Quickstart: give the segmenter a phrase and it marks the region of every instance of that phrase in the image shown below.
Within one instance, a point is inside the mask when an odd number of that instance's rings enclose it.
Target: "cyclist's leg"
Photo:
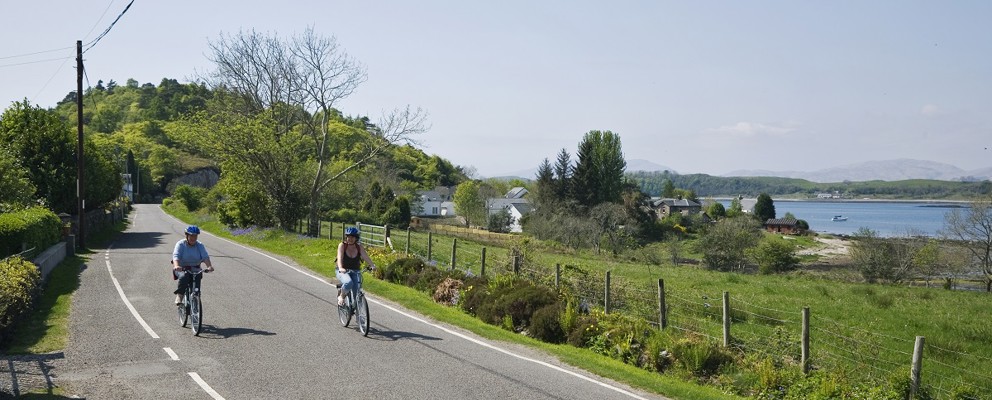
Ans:
[[[338,294],[338,303],[340,306],[343,302],[344,294],[349,290],[351,290],[352,283],[352,277],[348,271],[343,273],[339,271],[336,271],[336,275],[341,284],[340,290]]]
[[[177,288],[174,292],[177,296],[177,305],[180,301],[179,300],[185,293],[191,281],[191,277],[190,274],[181,271],[177,272],[178,277],[177,284]]]
[[[360,271],[356,270],[349,270],[347,275],[350,275],[351,283],[350,287],[353,297],[351,298],[356,298],[360,289],[361,281],[359,277]]]

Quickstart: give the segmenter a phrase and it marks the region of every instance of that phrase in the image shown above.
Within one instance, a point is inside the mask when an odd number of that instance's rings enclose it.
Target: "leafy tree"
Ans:
[[[754,219],[745,217],[738,217],[734,218],[727,218],[716,222],[696,243],[696,250],[703,254],[703,261],[709,268],[723,271],[740,270],[746,266],[748,249],[755,247],[759,242],[762,236],[760,226]]]
[[[739,216],[744,215],[743,208],[740,197],[736,197],[731,200],[731,203],[729,209],[727,209],[726,216],[729,218],[734,218]]]
[[[470,226],[474,223],[478,225],[486,221],[488,211],[487,210],[485,199],[480,193],[481,183],[478,181],[467,181],[458,185],[455,191],[453,198],[456,213],[466,219],[466,224]]]
[[[372,160],[395,144],[412,141],[412,136],[423,132],[426,115],[419,109],[413,112],[409,107],[384,115],[377,125],[362,120],[352,127],[369,133],[364,135],[351,135],[359,141],[346,146],[346,151],[332,151],[335,144],[340,142],[339,132],[348,130],[331,123],[340,116],[334,106],[338,101],[350,95],[366,77],[364,68],[340,49],[335,38],[318,36],[310,27],[303,34],[286,41],[254,32],[241,32],[234,36],[222,36],[218,41],[210,43],[211,59],[218,66],[208,81],[213,88],[227,88],[234,94],[242,117],[268,112],[273,123],[269,128],[274,141],[298,128],[308,139],[308,146],[297,149],[301,158],[310,160],[307,174],[311,180],[308,192],[308,227],[311,234],[317,234],[320,196],[331,183]],[[283,175],[304,175],[298,172],[285,171]]]
[[[972,256],[972,265],[976,271],[984,274],[987,292],[992,292],[992,196],[986,196],[985,198],[971,202],[970,207],[966,208],[955,208],[946,214],[944,228],[942,235],[947,238],[954,240]]]
[[[927,287],[930,287],[930,284],[934,277],[945,271],[941,262],[941,251],[940,244],[934,239],[928,238],[923,246],[918,249],[912,260],[917,270],[924,278]]]
[[[603,241],[611,252],[613,256],[617,256],[623,249],[630,247],[634,244],[630,230],[626,227],[632,222],[628,216],[623,206],[619,204],[604,202],[592,208],[589,213],[590,217],[594,222],[597,229],[596,233],[596,237],[600,238],[595,245],[597,253],[601,250],[599,243]]]
[[[282,228],[289,228],[304,215],[307,186],[306,182],[311,176],[297,155],[305,152],[308,144],[306,137],[294,131],[275,136],[276,113],[265,112],[249,117],[237,115],[237,111],[231,110],[228,97],[216,96],[208,113],[199,113],[190,120],[190,135],[187,139],[220,159],[223,172],[221,180],[229,180],[227,188],[244,195],[262,193],[266,199],[264,203],[271,207],[272,213],[270,217],[261,211],[252,218],[258,223],[277,222]]]
[[[77,213],[75,181],[77,176],[70,171],[76,171],[75,152],[75,141],[68,126],[55,113],[30,104],[27,100],[13,104],[0,115],[0,143],[7,143],[11,151],[21,164],[28,169],[30,181],[36,188],[36,196],[45,201],[54,212]]]
[[[727,212],[724,207],[722,203],[718,202],[713,202],[707,209],[706,213],[711,219],[715,220],[719,220],[723,218],[727,217]]]
[[[0,213],[4,213],[19,210],[28,207],[31,203],[36,189],[29,179],[29,170],[20,165],[19,160],[5,144],[0,144]]]
[[[879,236],[877,232],[867,228],[862,227],[853,235],[855,239],[850,248],[850,254],[853,262],[857,267],[866,281],[872,283],[883,281],[898,283],[906,279],[912,275],[916,266],[914,261],[920,248],[926,243],[914,237],[885,239]]]
[[[514,218],[506,208],[503,208],[489,215],[487,227],[489,231],[500,233],[509,233],[514,222]]]
[[[758,195],[753,211],[755,218],[761,223],[763,223],[770,219],[774,219],[776,215],[774,204],[770,196],[766,193],[762,193]]]
[[[666,198],[675,198],[675,187],[672,181],[667,178],[663,180],[662,186],[661,197]]]
[[[573,197],[580,205],[589,208],[604,202],[619,203],[621,194],[626,165],[619,136],[609,131],[598,131],[594,130],[587,133],[579,145],[577,156],[578,160],[574,169],[571,181]]]

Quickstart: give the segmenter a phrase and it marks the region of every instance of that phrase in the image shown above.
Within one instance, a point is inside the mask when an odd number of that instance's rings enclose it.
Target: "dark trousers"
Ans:
[[[178,294],[184,294],[191,282],[195,281],[196,285],[199,286],[202,279],[202,274],[189,274],[182,271],[177,272],[178,276],[178,289],[173,293]]]

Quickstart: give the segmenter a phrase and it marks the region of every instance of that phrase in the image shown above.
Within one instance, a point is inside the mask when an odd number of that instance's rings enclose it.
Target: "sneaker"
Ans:
[[[338,306],[344,306],[345,302],[345,299],[343,295],[339,295],[337,298],[337,302]]]
[[[177,305],[181,305],[183,304],[183,300],[182,295],[178,294],[177,293],[175,300],[175,304]]]

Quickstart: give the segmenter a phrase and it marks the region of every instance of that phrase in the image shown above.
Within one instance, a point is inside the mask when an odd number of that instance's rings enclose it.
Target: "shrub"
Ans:
[[[581,315],[575,325],[574,329],[569,332],[567,342],[575,347],[584,348],[588,346],[593,338],[599,335],[600,331],[598,325],[598,321],[596,317],[591,315]]]
[[[476,311],[480,305],[488,301],[489,297],[489,293],[487,289],[488,281],[484,278],[473,278],[474,281],[470,280],[463,286],[463,290],[460,296],[459,307],[464,311],[471,315],[476,316]]]
[[[485,322],[496,325],[504,324],[504,318],[508,316],[512,321],[513,329],[517,331],[522,330],[529,326],[532,315],[536,310],[555,303],[557,299],[557,294],[547,287],[533,285],[525,280],[514,281],[513,290],[495,292],[491,301],[481,304],[476,311],[476,315]]]
[[[557,304],[546,306],[534,312],[528,331],[531,337],[535,338],[544,342],[557,344],[565,342],[566,338],[565,332],[560,323],[560,315],[561,311],[559,306]]]
[[[40,272],[34,264],[25,260],[18,256],[14,256],[0,261],[0,340],[17,319],[30,309],[31,303],[39,291],[41,280]]]
[[[686,337],[675,342],[671,352],[676,360],[676,364],[685,371],[694,376],[701,377],[708,377],[717,373],[722,366],[731,362],[733,358],[721,348],[717,347],[717,345],[708,341]]]
[[[61,236],[62,223],[60,218],[51,211],[43,207],[33,207],[20,211],[0,214],[0,257],[22,252],[21,245],[36,249],[36,254],[59,241]]]
[[[183,204],[184,204],[188,211],[195,211],[201,208],[204,199],[207,195],[208,192],[206,188],[195,187],[187,185],[179,185],[173,194],[173,197]]]
[[[395,261],[383,268],[381,268],[382,279],[388,282],[405,284],[407,277],[418,273],[425,268],[424,262],[418,258],[402,258]]]

